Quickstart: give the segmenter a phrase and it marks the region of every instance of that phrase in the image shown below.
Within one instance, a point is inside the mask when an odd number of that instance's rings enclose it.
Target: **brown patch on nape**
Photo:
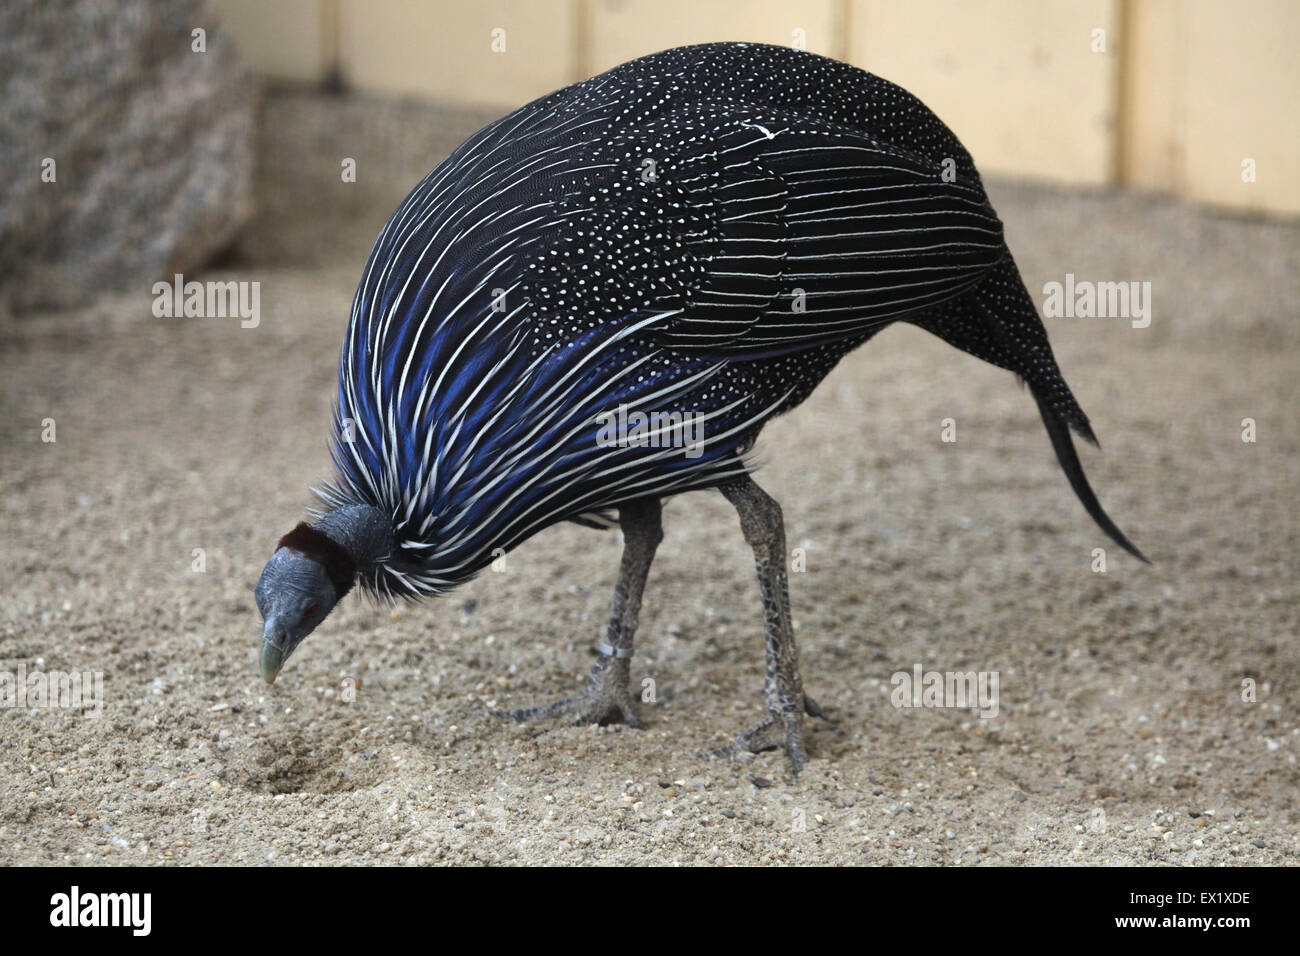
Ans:
[[[322,532],[301,521],[295,528],[279,540],[276,550],[287,547],[322,565],[336,592],[336,601],[341,600],[353,587],[357,570],[355,559],[349,552]]]

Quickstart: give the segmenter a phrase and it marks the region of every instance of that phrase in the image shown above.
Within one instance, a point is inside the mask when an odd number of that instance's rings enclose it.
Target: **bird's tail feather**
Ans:
[[[1150,563],[1106,514],[1087,481],[1070,434],[1071,429],[1094,446],[1098,444],[1088,420],[1060,372],[1049,345],[1046,330],[1010,254],[978,286],[911,321],[958,348],[995,365],[1013,371],[1027,384],[1036,402],[1058,460],[1071,485],[1088,514],[1111,539],[1140,560]]]
[[[1072,488],[1088,513],[1100,528],[1114,541],[1135,557],[1146,563],[1150,563],[1149,559],[1137,548],[1115,524],[1101,506],[1087,479],[1080,462],[1070,434],[1070,428],[1034,394],[1040,413],[1059,463],[1066,475]]]

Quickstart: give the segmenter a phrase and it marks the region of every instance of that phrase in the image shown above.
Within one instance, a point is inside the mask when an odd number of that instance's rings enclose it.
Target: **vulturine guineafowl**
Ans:
[[[971,158],[952,133],[918,99],[883,79],[836,61],[782,47],[720,42],[671,50],[634,61],[530,103],[474,135],[426,177],[390,217],[372,250],[355,297],[342,351],[332,453],[338,472],[314,525],[301,524],[280,541],[255,590],[265,624],[260,667],[267,682],[357,580],[376,595],[415,598],[445,593],[533,534],[564,520],[598,523],[616,510],[625,549],[601,653],[580,696],[510,716],[638,723],[628,688],[634,633],[646,576],[660,539],[663,497],[714,486],[734,505],[756,558],[766,633],[766,718],[726,750],[786,747],[797,772],[805,761],[803,715],[821,712],[802,687],[788,604],[782,509],[753,480],[747,455],[765,422],[801,403],[841,357],[896,320],[910,322],[1025,380],[1062,466],[1088,513],[1123,549],[1143,557],[1105,514],[1084,477],[1068,430],[1095,442],[1087,419],[1064,381]]]

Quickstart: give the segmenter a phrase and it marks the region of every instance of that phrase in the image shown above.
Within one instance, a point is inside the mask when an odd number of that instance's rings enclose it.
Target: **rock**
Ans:
[[[144,0],[56,0],[20,0],[0,6],[0,163],[7,175],[0,197],[0,295],[12,310],[71,307],[104,290],[138,291],[143,309],[153,302],[152,283],[197,268],[228,246],[252,210],[254,88],[216,17],[200,0],[160,4]],[[202,28],[204,52],[195,51],[192,30]]]

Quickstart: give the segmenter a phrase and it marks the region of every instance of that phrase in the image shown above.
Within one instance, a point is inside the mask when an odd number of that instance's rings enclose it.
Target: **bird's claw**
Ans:
[[[573,726],[620,723],[635,729],[641,728],[642,723],[629,694],[625,675],[621,683],[613,671],[605,671],[597,664],[597,669],[589,676],[582,694],[538,706],[505,711],[491,710],[494,716],[522,723],[571,717],[570,722]]]
[[[765,718],[753,728],[741,734],[730,744],[712,752],[711,756],[717,758],[728,758],[746,752],[754,753],[783,747],[790,757],[795,777],[800,774],[806,764],[805,729],[803,714],[830,721],[822,708],[809,695],[804,695],[802,709],[791,704],[769,710]]]
[[[807,715],[820,719],[828,723],[832,723],[830,717],[826,714],[824,710],[810,695],[804,694],[804,710]]]
[[[551,720],[573,715],[570,724],[577,725],[623,723],[630,727],[639,729],[642,725],[639,716],[629,702],[590,698],[584,694],[576,697],[565,698],[543,705],[506,711],[490,710],[493,715],[500,718],[522,723]]]

